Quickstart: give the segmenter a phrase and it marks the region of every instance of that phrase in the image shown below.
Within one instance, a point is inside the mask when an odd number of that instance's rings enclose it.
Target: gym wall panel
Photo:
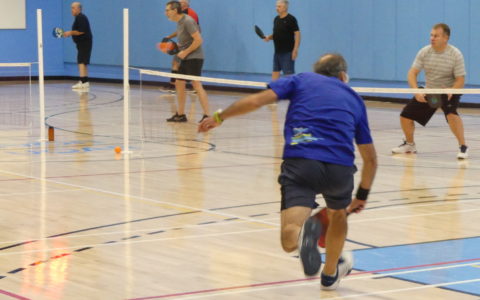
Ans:
[[[351,41],[352,53],[356,53],[352,57],[349,62],[350,65],[355,66],[350,72],[350,76],[354,78],[374,78],[373,70],[374,64],[374,48],[372,45],[375,38],[372,34],[374,27],[374,19],[373,0],[365,0],[361,1],[353,2],[351,8],[351,21],[352,34]]]
[[[26,29],[17,29],[13,30],[5,29],[0,30],[0,62],[38,62],[37,39],[37,9],[42,9],[43,19],[44,59],[45,67],[45,75],[63,75],[63,45],[61,41],[52,37],[52,28],[60,25],[62,20],[61,3],[58,1],[28,0],[26,7],[26,21],[27,25]],[[34,75],[38,74],[35,66],[32,70]]]
[[[480,1],[470,1],[469,18],[470,22],[469,33],[470,31],[469,40],[469,56],[466,62],[468,66],[467,83],[471,83],[480,84],[480,36],[476,33],[480,32],[480,19],[478,16],[478,12],[480,12]]]
[[[299,52],[299,56],[296,62],[296,72],[308,71],[312,71],[312,66],[316,60],[320,57],[320,55],[328,51],[332,51],[332,45],[329,41],[329,36],[332,30],[336,29],[324,22],[329,18],[329,14],[331,10],[332,2],[328,1],[307,1],[303,4],[305,7],[297,6],[296,11],[307,10],[316,16],[313,18],[298,17],[298,13],[294,15],[298,18],[302,38]],[[295,6],[292,3],[291,6]]]
[[[372,41],[369,46],[373,49],[372,68],[373,70],[371,76],[367,79],[398,80],[395,76],[397,67],[396,69],[395,59],[398,51],[396,35],[396,17],[395,0],[375,0],[373,4],[372,31],[369,35],[372,37]]]
[[[479,0],[291,0],[289,10],[298,20],[302,36],[302,41],[296,65],[297,72],[310,71],[314,61],[324,52],[340,52],[347,58],[351,77],[358,79],[396,81],[406,81],[406,75],[419,49],[428,44],[431,27],[434,23],[445,22],[453,28],[451,42],[464,53],[468,72],[468,84],[480,84],[480,55],[478,49],[480,42],[476,34],[480,29],[480,23],[476,14],[480,8]],[[266,43],[257,37],[252,28],[257,23],[266,33],[271,35],[275,13],[275,0],[191,0],[191,5],[199,14],[206,58],[203,69],[214,72],[228,72],[236,74],[251,73],[269,75],[272,69],[273,42]],[[109,77],[108,68],[114,69],[117,74],[123,61],[123,7],[130,9],[130,65],[148,68],[170,69],[171,57],[156,50],[155,46],[162,38],[175,30],[175,24],[166,18],[164,12],[166,0],[83,0],[84,10],[91,23],[94,36],[92,64],[101,67],[103,73],[90,76]],[[70,10],[70,1],[54,0],[49,1],[31,0],[27,2],[27,30],[0,30],[0,61],[36,61],[35,8],[44,8],[46,75],[61,74],[65,63],[69,65],[76,63],[76,49],[71,39],[57,40],[49,37],[51,28],[60,25],[70,30],[73,20]]]
[[[470,0],[457,0],[453,1],[449,0],[445,0],[445,23],[447,23],[451,29],[450,43],[459,49],[463,53],[465,61],[467,73],[466,82],[467,84],[469,82],[471,65],[469,63],[471,62],[470,55],[470,18],[463,16],[469,16],[470,8]]]

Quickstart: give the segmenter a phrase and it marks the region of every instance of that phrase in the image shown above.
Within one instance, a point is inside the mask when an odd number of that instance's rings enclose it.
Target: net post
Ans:
[[[124,76],[123,80],[124,100],[124,133],[123,131],[124,139],[124,149],[123,153],[129,154],[129,12],[128,8],[123,8],[123,43],[124,57],[123,68]]]
[[[44,71],[43,50],[42,17],[42,10],[37,8],[37,37],[38,59],[38,67],[39,73],[38,71],[39,83],[39,100],[40,122],[40,141],[46,141],[45,125],[45,102],[44,79]]]

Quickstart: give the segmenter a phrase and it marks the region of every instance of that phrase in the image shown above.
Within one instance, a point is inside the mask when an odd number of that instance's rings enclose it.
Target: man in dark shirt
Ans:
[[[78,52],[77,56],[77,60],[79,71],[80,81],[71,87],[74,89],[82,89],[84,90],[89,88],[88,75],[88,70],[87,66],[90,62],[90,58],[92,49],[92,34],[89,23],[88,19],[82,12],[82,6],[80,2],[73,2],[71,5],[71,12],[75,19],[71,31],[66,31],[63,36],[66,37],[70,37],[71,36],[76,45]]]
[[[292,15],[288,13],[288,8],[289,2],[286,0],[278,0],[276,4],[276,8],[278,15],[274,20],[273,34],[268,36],[263,39],[267,42],[271,40],[274,40],[275,51],[273,65],[272,80],[276,80],[280,77],[280,73],[282,70],[284,75],[289,75],[295,73],[294,67],[295,61],[298,55],[298,50],[301,38],[298,24],[296,18]]]

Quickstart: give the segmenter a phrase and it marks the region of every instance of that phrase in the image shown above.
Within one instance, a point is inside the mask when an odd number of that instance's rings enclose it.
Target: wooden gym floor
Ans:
[[[174,112],[175,96],[160,92],[157,88],[132,86],[130,98],[130,154],[115,154],[114,147],[123,146],[122,85],[93,83],[88,94],[71,91],[72,82],[46,82],[46,123],[54,128],[55,141],[39,143],[39,118],[37,86],[33,86],[31,99],[27,84],[2,81],[0,85],[0,227],[0,299],[350,299],[480,299],[480,154],[479,114],[475,109],[461,110],[470,151],[470,160],[456,161],[457,145],[441,113],[437,113],[427,128],[418,128],[416,134],[418,154],[391,156],[390,149],[402,142],[398,118],[401,105],[368,102],[369,119],[379,158],[379,168],[367,211],[349,218],[350,229],[346,249],[354,251],[355,269],[334,292],[320,291],[318,277],[305,279],[298,258],[282,251],[279,242],[279,188],[276,181],[281,161],[283,123],[287,102],[263,108],[251,114],[226,121],[223,126],[206,135],[195,133],[201,111],[195,95],[188,95],[188,124],[169,124],[164,121]],[[226,106],[242,95],[233,93],[208,92],[212,111]]]

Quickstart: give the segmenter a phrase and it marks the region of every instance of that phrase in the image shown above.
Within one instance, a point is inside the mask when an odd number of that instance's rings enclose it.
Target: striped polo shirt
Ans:
[[[463,55],[460,50],[453,46],[448,44],[446,48],[443,52],[436,52],[431,45],[426,46],[419,51],[412,66],[414,68],[425,71],[426,84],[426,88],[450,88],[454,85],[455,78],[466,75]]]

